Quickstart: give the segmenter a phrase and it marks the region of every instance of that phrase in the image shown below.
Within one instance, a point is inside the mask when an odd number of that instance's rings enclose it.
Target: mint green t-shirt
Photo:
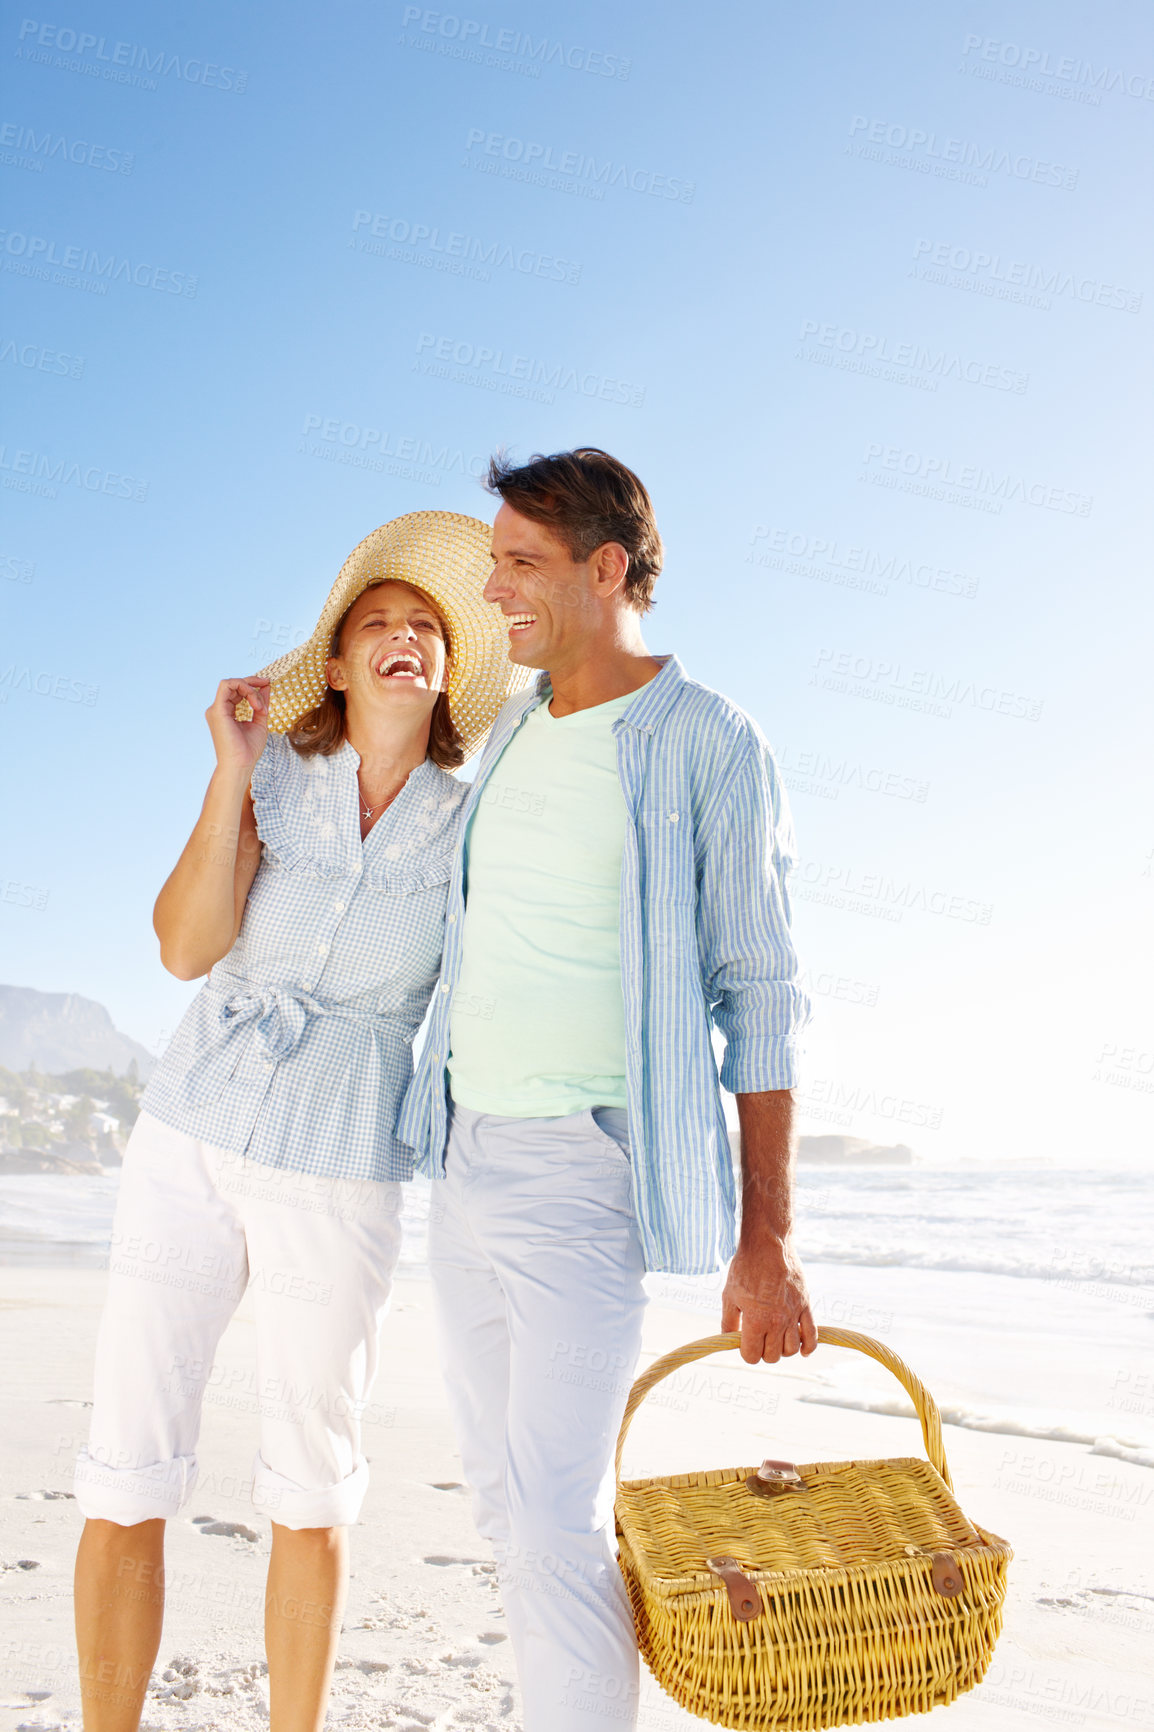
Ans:
[[[634,691],[607,703],[555,719],[545,702],[530,714],[494,766],[471,820],[466,842],[466,896],[460,977],[451,1003],[449,1072],[453,1099],[475,1111],[520,1117],[564,1115],[598,1105],[626,1106],[625,1035],[619,949],[620,877],[627,814],[618,776],[613,725],[635,696]]]

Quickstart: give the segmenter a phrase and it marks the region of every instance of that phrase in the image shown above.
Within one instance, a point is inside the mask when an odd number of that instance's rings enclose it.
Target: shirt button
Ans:
[[[668,814],[669,823],[677,823],[679,820],[679,812],[673,811]]]
[[[456,913],[450,913],[447,918],[447,923],[452,924],[456,923],[457,917]]]
[[[443,994],[447,994],[450,990],[450,986],[446,983],[442,983],[440,989]]]
[[[322,943],[316,946],[317,953],[322,955],[327,954],[328,946]]]
[[[339,914],[344,912],[346,909],[346,903],[342,901],[338,901],[334,903],[334,911]]]

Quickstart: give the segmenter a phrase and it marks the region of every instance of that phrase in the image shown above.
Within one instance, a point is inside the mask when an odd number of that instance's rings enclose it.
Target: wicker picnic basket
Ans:
[[[642,1654],[659,1683],[682,1707],[721,1726],[795,1732],[894,1718],[950,1702],[982,1679],[999,1633],[1011,1550],[1005,1541],[969,1523],[953,1497],[935,1401],[902,1361],[884,1345],[854,1331],[820,1328],[819,1341],[864,1352],[894,1372],[914,1402],[928,1458],[794,1464],[782,1462],[631,1481],[620,1480],[622,1448],[636,1408],[659,1381],[696,1359],[740,1345],[738,1334],[713,1335],[664,1356],[634,1382],[616,1448],[619,1553]]]

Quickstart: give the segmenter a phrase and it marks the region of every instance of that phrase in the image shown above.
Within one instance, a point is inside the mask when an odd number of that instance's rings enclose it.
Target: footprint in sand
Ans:
[[[194,1660],[177,1657],[172,1660],[162,1673],[162,1683],[165,1687],[154,1685],[149,1689],[153,1699],[158,1701],[179,1700],[189,1700],[200,1691],[199,1666]]]
[[[221,1521],[211,1517],[193,1517],[193,1525],[197,1526],[202,1534],[239,1538],[252,1543],[259,1541],[259,1533],[246,1525],[238,1522]]]
[[[19,1699],[7,1700],[0,1700],[0,1708],[13,1711],[34,1709],[39,1716],[36,1720],[17,1722],[17,1732],[61,1732],[62,1722],[51,1717],[51,1711],[43,1709],[40,1705],[48,1701],[53,1695],[52,1691],[31,1690],[18,1693]]]
[[[485,1561],[471,1557],[437,1554],[425,1556],[422,1561],[426,1564],[440,1567],[455,1566],[475,1566],[482,1565]]]
[[[75,1501],[74,1493],[58,1490],[39,1490],[31,1492],[14,1494],[17,1500],[34,1501],[49,1501],[66,1500]]]
[[[467,1487],[461,1482],[429,1482],[432,1489],[436,1489],[444,1492],[463,1492],[467,1491]]]

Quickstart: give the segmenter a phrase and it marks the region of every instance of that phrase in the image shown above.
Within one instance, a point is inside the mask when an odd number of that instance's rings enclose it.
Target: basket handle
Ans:
[[[948,1488],[953,1489],[944,1451],[939,1410],[931,1394],[900,1358],[890,1348],[868,1336],[836,1327],[823,1326],[818,1329],[818,1341],[823,1344],[852,1348],[869,1356],[888,1369],[901,1383],[910,1397],[920,1422],[926,1455]],[[713,1353],[738,1348],[741,1338],[738,1332],[710,1336],[687,1344],[661,1357],[635,1380],[629,1395],[617,1442],[615,1461],[616,1478],[620,1482],[623,1449],[631,1422],[642,1401],[656,1384],[683,1366]]]

